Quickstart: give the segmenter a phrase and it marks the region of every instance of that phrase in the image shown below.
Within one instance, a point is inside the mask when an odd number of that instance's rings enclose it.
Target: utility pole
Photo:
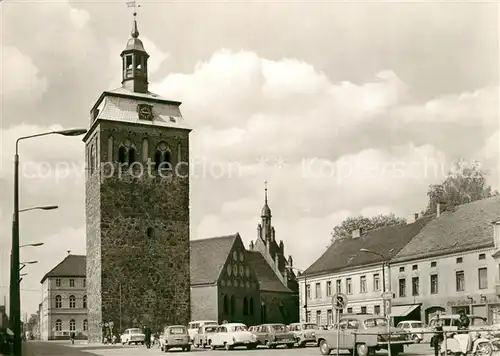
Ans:
[[[123,332],[122,325],[122,286],[120,282],[119,287],[119,321],[120,333]]]

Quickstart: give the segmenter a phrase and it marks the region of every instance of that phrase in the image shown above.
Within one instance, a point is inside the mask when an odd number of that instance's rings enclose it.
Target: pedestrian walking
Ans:
[[[71,343],[74,344],[75,338],[75,332],[71,332],[70,337]]]
[[[145,344],[148,349],[151,348],[151,335],[152,333],[150,328],[146,325],[144,325],[144,330],[145,340]]]

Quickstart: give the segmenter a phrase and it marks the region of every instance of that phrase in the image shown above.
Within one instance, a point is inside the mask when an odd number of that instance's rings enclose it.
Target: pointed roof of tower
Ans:
[[[268,205],[267,188],[267,181],[265,181],[265,202],[261,212],[261,217],[271,217],[271,210]]]
[[[133,51],[138,51],[143,52],[147,54],[146,49],[145,51],[143,43],[139,38],[139,34],[138,27],[136,18],[137,14],[134,10],[133,17],[133,24],[131,32],[131,37],[128,41],[125,49],[123,50],[122,54],[122,56],[124,52]],[[135,4],[134,2],[134,6],[135,8]]]

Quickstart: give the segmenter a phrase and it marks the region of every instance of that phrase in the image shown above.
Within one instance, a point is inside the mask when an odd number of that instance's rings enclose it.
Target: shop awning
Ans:
[[[419,304],[415,304],[413,305],[405,305],[391,306],[391,311],[390,316],[393,317],[405,317],[415,310],[421,306]]]

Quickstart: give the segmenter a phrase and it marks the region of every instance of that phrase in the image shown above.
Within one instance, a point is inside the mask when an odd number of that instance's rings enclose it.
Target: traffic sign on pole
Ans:
[[[332,305],[334,309],[339,310],[344,309],[346,306],[348,301],[346,295],[341,293],[336,293],[332,298]]]
[[[391,308],[392,304],[391,299],[386,299],[385,301],[384,299],[386,314],[389,315],[391,314]]]
[[[382,299],[387,300],[389,300],[393,299],[393,293],[390,291],[386,292],[383,292],[381,295]]]

